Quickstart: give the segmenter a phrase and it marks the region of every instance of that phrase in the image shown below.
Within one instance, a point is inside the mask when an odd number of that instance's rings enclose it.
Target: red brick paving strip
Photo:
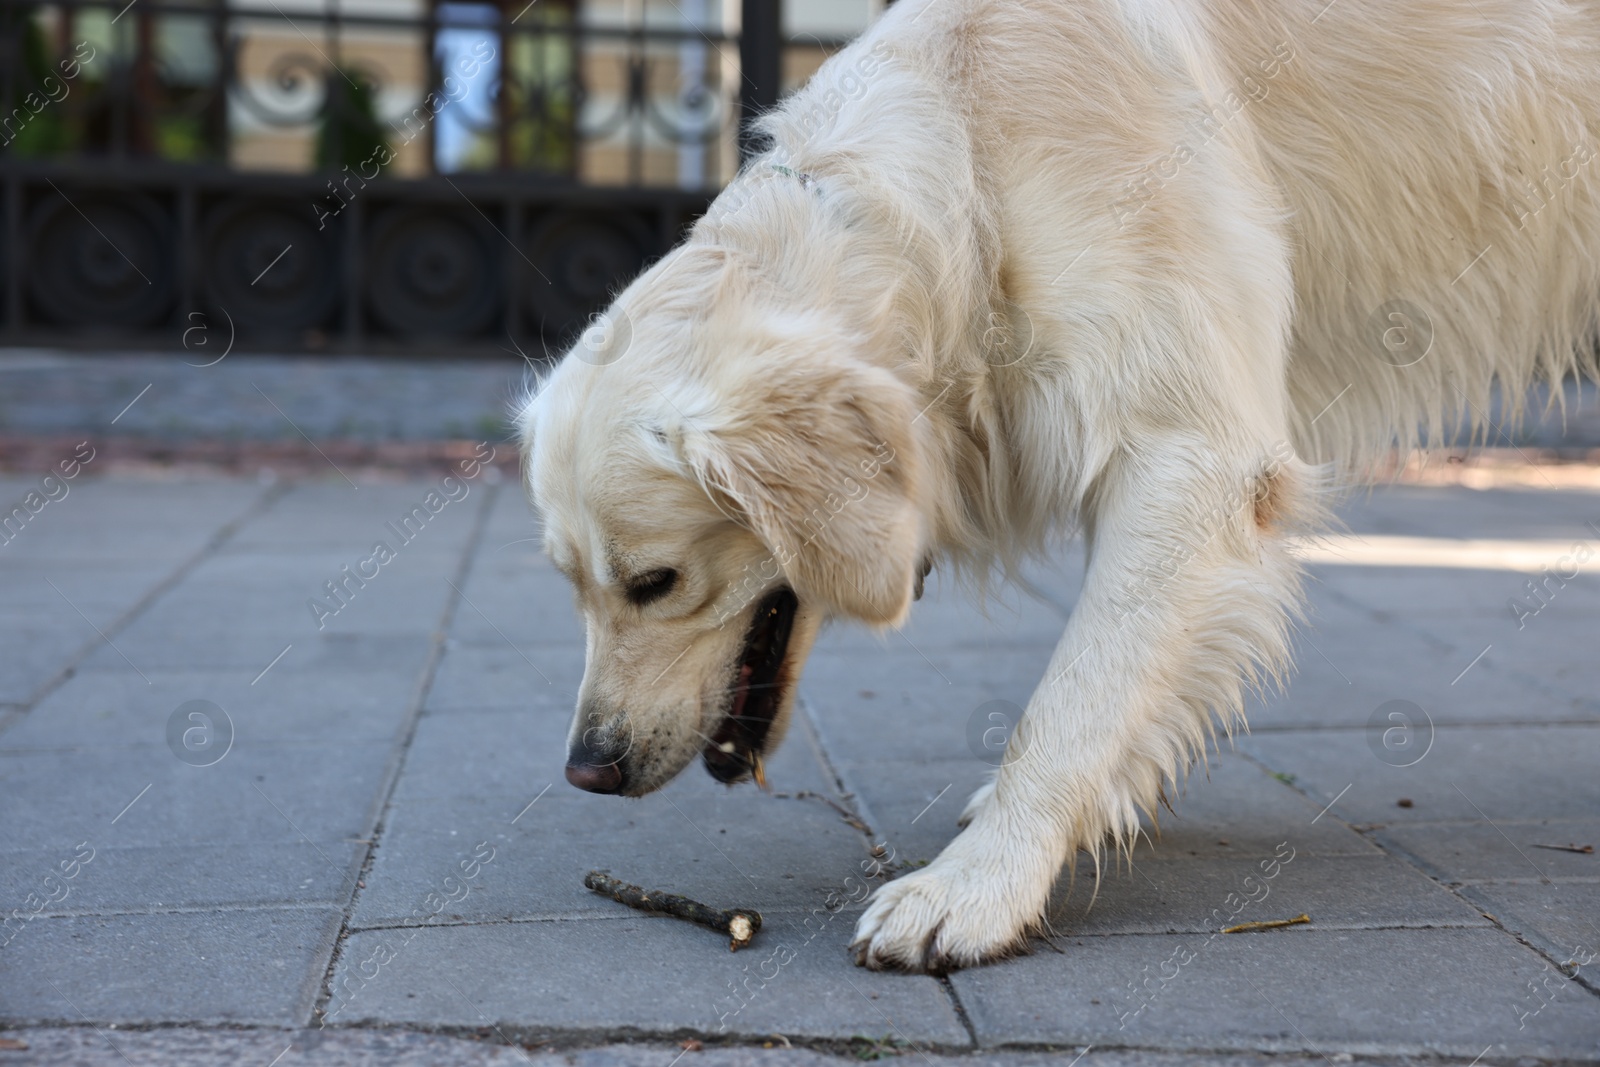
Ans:
[[[259,477],[265,473],[282,478],[338,477],[329,461],[353,481],[402,481],[454,473],[460,460],[476,457],[477,442],[470,440],[376,443],[328,440],[312,445],[303,441],[283,442],[161,441],[122,437],[96,438],[82,434],[67,436],[0,435],[0,472],[27,474],[50,470],[82,441],[89,440],[97,452],[88,474],[168,478],[178,476],[236,476]],[[519,463],[515,442],[491,442],[496,451],[492,465],[513,481],[518,477]]]
[[[355,481],[400,481],[451,474],[460,460],[475,457],[475,440],[448,440],[377,443],[343,440],[263,442],[259,441],[159,440],[135,437],[88,438],[97,451],[90,474],[168,478],[178,476],[271,476],[300,478],[337,477],[329,461]],[[1433,485],[1463,485],[1480,489],[1522,486],[1533,488],[1600,488],[1600,449],[1525,449],[1482,449],[1469,453],[1449,449],[1411,456],[1402,464],[1394,457],[1373,466],[1373,481]],[[0,473],[29,474],[48,470],[85,439],[85,435],[0,435]],[[514,441],[491,442],[497,452],[492,465],[514,481],[519,475],[519,459]]]

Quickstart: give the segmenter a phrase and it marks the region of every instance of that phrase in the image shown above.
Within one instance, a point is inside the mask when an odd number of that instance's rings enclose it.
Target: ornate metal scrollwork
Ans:
[[[231,98],[254,118],[268,126],[287,127],[312,124],[324,112],[329,96],[326,63],[318,57],[299,52],[285,52],[276,56],[268,68],[266,82],[275,90],[273,99],[259,96],[250,80],[237,74],[229,87]],[[228,68],[237,73],[240,38],[229,41],[230,57]]]
[[[40,15],[36,63],[0,63],[0,85],[30,113],[0,139],[0,174],[21,210],[0,214],[0,313],[11,336],[47,336],[89,325],[147,339],[204,321],[235,324],[243,347],[321,347],[335,335],[350,349],[378,339],[480,338],[534,326],[551,342],[573,338],[616,291],[658,254],[734,165],[735,96],[757,90],[730,65],[739,39],[717,28],[662,22],[626,27],[580,19],[569,4],[541,19],[521,16],[522,4],[470,19],[449,9],[386,13],[355,7],[269,13],[271,5],[127,6],[127,0],[72,0],[69,20],[25,4],[27,19]],[[485,172],[470,183],[470,206],[453,179],[457,170]],[[90,27],[115,21],[115,39],[84,39]],[[52,102],[25,101],[39,87]]]
[[[402,336],[463,336],[487,330],[500,303],[500,240],[475,213],[444,206],[415,205],[394,208],[377,220],[365,251],[367,307],[379,327]]]
[[[667,140],[680,145],[706,145],[714,142],[726,133],[732,120],[731,109],[719,95],[701,80],[686,86],[675,96],[673,111],[664,110],[655,97],[645,96],[640,104],[650,128]]]
[[[714,89],[700,79],[684,87],[673,97],[671,107],[663,106],[661,96],[650,91],[653,72],[662,61],[653,61],[643,54],[635,52],[615,57],[622,69],[624,90],[613,109],[606,114],[578,124],[577,131],[581,140],[588,142],[600,141],[620,134],[629,124],[642,122],[667,142],[682,145],[701,145],[711,143],[728,132],[732,111]],[[575,113],[581,116],[591,94],[581,86],[574,92],[578,105]],[[597,57],[590,57],[589,63],[597,62]]]
[[[57,189],[38,199],[30,219],[27,262],[27,292],[38,315],[50,323],[77,328],[151,328],[170,313],[173,296],[173,224],[171,215],[149,196],[103,190]]]

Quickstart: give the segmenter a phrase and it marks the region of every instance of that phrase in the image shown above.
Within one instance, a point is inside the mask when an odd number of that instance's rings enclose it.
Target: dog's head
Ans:
[[[834,322],[789,308],[716,251],[692,246],[669,256],[628,289],[555,368],[520,414],[528,488],[543,517],[545,550],[571,582],[587,626],[587,664],[569,740],[567,779],[592,792],[642,795],[662,786],[700,754],[713,777],[731,783],[756,773],[787,727],[801,668],[824,618],[846,617],[877,626],[900,623],[910,607],[925,549],[914,392],[894,374],[863,359],[860,343]]]

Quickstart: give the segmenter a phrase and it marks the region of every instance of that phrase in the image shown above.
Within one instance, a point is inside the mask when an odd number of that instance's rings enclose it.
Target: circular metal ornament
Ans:
[[[326,324],[338,299],[340,275],[337,250],[326,229],[319,231],[310,204],[236,196],[215,209],[207,225],[203,277],[207,302],[216,311],[224,307],[243,333],[260,335],[293,335]]]
[[[605,307],[611,297],[642,270],[654,249],[649,230],[637,215],[560,212],[548,216],[531,227],[526,242],[527,257],[539,272],[524,282],[528,310],[545,335],[567,341],[584,327],[594,313]]]
[[[366,292],[368,306],[376,322],[384,329],[401,335],[456,336],[481,333],[489,327],[500,302],[498,249],[483,223],[465,212],[431,205],[397,208],[378,221],[368,248]]]
[[[34,208],[30,231],[26,288],[40,317],[55,324],[93,328],[135,328],[155,326],[169,313],[174,289],[171,269],[173,240],[171,215],[144,195],[106,191],[50,190]]]

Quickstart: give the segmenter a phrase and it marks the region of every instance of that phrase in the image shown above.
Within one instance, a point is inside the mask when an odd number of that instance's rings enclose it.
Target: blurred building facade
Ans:
[[[556,342],[569,335],[628,277],[670,245],[740,164],[741,119],[778,99],[869,23],[885,0],[24,0],[0,0],[0,334],[11,343],[72,343],[162,347],[198,325],[249,346],[295,351],[457,351]]]

